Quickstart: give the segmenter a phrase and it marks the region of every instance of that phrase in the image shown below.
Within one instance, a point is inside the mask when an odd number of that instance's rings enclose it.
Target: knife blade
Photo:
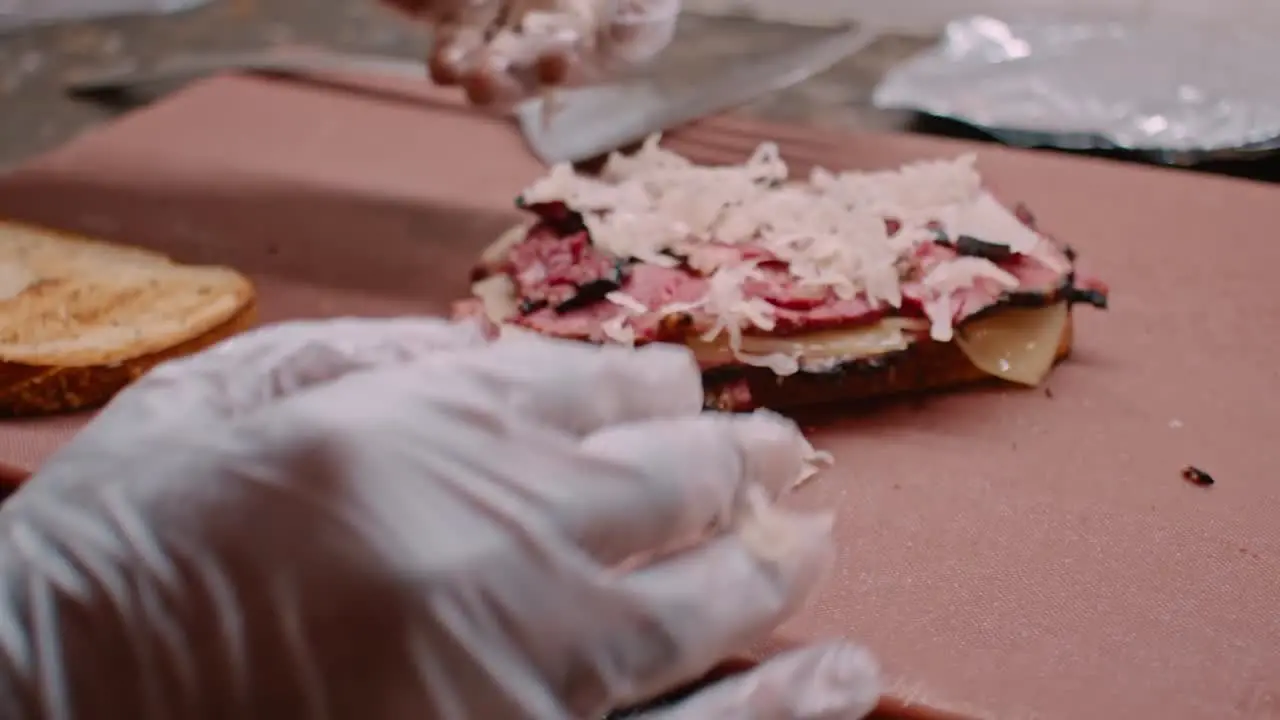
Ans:
[[[533,152],[547,164],[587,160],[699,118],[743,105],[764,95],[791,87],[827,70],[871,44],[880,34],[865,27],[842,29],[803,44],[737,64],[699,79],[680,78],[674,83],[643,77],[605,85],[558,91],[551,100],[560,107],[547,109],[548,98],[535,98],[518,105],[513,111]]]
[[[871,44],[879,35],[865,28],[842,29],[795,46],[692,78],[639,75],[603,84],[555,91],[553,95],[530,98],[509,109],[533,154],[547,164],[588,160],[701,117],[720,112],[805,81]],[[221,54],[197,54],[176,56],[147,67],[127,65],[71,73],[65,84],[67,92],[91,96],[135,90],[146,86],[188,82],[213,73],[239,71],[304,78],[333,73],[426,79],[423,62],[390,57],[319,51],[302,52],[252,51]]]

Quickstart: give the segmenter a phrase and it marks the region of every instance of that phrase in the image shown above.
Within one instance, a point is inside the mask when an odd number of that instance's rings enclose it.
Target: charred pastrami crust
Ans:
[[[952,238],[939,228],[934,228],[935,236],[934,243],[954,250],[958,255],[982,258],[994,261],[1006,260],[1012,258],[1015,254],[1008,245],[990,242],[968,235],[962,234]]]
[[[1108,296],[1105,290],[1098,288],[1085,288],[1077,287],[1072,284],[1065,292],[1065,298],[1068,304],[1088,304],[1099,309],[1107,309],[1109,302]]]
[[[619,290],[624,284],[631,261],[619,258],[614,264],[608,276],[590,281],[576,286],[576,292],[571,297],[555,306],[554,311],[561,314],[585,307],[604,300],[609,293]]]

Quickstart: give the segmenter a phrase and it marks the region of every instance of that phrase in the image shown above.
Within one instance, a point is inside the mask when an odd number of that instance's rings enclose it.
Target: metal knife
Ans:
[[[574,162],[597,157],[653,134],[751,101],[763,95],[790,87],[826,70],[868,46],[879,34],[865,29],[843,29],[793,47],[754,58],[744,58],[742,63],[697,77],[663,78],[655,76],[638,76],[606,84],[559,90],[548,96],[532,98],[515,105],[511,111],[533,153],[545,163]],[[149,67],[123,66],[73,73],[66,81],[67,92],[89,96],[128,91],[149,86],[188,82],[218,72],[239,71],[306,78],[327,73],[351,73],[402,78],[426,78],[426,71],[421,61],[387,57],[325,52],[286,53],[263,51],[238,53],[186,55],[171,58]]]
[[[543,104],[548,98],[536,98],[519,104],[513,111],[525,136],[537,156],[546,163],[573,162],[593,158],[674,127],[748,103],[764,95],[791,87],[827,70],[870,45],[880,35],[867,29],[843,29],[788,49],[755,58],[743,58],[743,62],[700,78],[680,78],[676,83],[645,77],[604,85],[557,92],[550,100],[559,106],[550,112]]]

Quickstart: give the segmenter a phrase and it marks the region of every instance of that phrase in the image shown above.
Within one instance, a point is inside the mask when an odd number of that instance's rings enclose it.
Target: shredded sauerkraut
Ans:
[[[651,136],[634,155],[613,154],[598,177],[578,176],[569,165],[559,165],[521,195],[527,204],[561,202],[581,215],[594,244],[605,252],[669,267],[676,262],[666,251],[700,242],[727,244],[753,243],[787,264],[790,274],[803,288],[828,289],[842,299],[864,296],[873,305],[902,306],[904,260],[920,245],[935,240],[935,222],[950,236],[973,235],[1065,270],[1063,256],[1049,241],[1031,230],[983,189],[973,155],[916,163],[891,171],[834,173],[816,168],[805,183],[790,181],[788,168],[775,144],[765,142],[740,166],[700,166],[659,146],[659,136]],[[741,336],[745,329],[771,330],[774,310],[767,301],[743,296],[743,283],[759,273],[755,263],[746,261],[714,271],[703,299],[662,309],[671,312],[697,308],[717,319],[704,341],[725,335],[736,356],[743,362],[770,367],[782,375],[795,372],[795,358],[776,354],[758,357],[741,353]],[[1017,287],[1017,279],[988,259],[959,256],[931,268],[921,280],[927,294],[925,307],[934,340],[949,341],[953,336],[950,294],[983,281],[1009,289]],[[609,336],[624,336],[623,326],[609,328]],[[895,220],[899,225],[891,235],[885,219]],[[617,296],[613,301],[626,307],[632,304]]]

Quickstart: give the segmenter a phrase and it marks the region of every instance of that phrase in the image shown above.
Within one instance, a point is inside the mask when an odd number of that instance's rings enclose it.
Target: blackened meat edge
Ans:
[[[630,261],[620,259],[615,262],[608,276],[590,281],[576,286],[576,292],[571,297],[555,306],[556,313],[564,313],[587,307],[597,302],[603,301],[609,293],[619,290],[626,280],[628,270],[630,265]]]
[[[949,237],[939,228],[934,230],[936,236],[933,242],[938,245],[956,250],[957,255],[982,258],[993,261],[1006,260],[1016,255],[1008,245],[990,242],[968,235],[961,234],[953,238]]]

